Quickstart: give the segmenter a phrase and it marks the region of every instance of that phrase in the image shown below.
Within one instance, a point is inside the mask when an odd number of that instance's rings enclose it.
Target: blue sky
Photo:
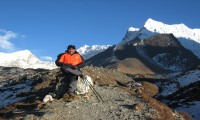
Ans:
[[[78,48],[86,44],[91,45],[97,44],[99,45],[108,44],[112,45],[120,42],[129,27],[142,27],[147,19],[149,18],[169,24],[183,23],[192,28],[200,28],[200,15],[199,17],[200,9],[200,0],[0,0],[0,52],[10,52],[27,49],[29,50],[40,58],[46,56],[51,56],[54,61],[58,53],[65,51],[67,44],[75,44]]]

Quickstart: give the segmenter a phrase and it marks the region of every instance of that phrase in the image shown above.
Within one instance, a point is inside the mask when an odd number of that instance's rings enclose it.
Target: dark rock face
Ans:
[[[125,60],[130,58],[134,58],[137,59],[143,63],[145,67],[155,72],[156,73],[174,71],[180,71],[188,69],[190,69],[197,66],[200,62],[200,60],[190,51],[184,48],[179,42],[173,35],[174,34],[157,34],[147,39],[141,40],[138,38],[136,38],[124,44],[120,44],[112,47],[101,53],[93,57],[87,61],[88,65],[100,66],[107,67],[117,68],[119,63]],[[132,64],[136,64],[138,63],[134,63]]]
[[[199,63],[199,59],[190,51],[184,48],[179,42],[173,35],[174,34],[158,34],[148,39],[144,40],[145,47],[144,48],[145,53],[157,63],[162,67],[166,69],[170,69],[174,71],[179,71],[188,69],[196,67]]]
[[[123,60],[127,58],[131,58],[135,57],[138,58],[140,57],[136,49],[136,45],[135,47],[134,44],[135,42],[139,42],[140,40],[139,38],[135,38],[134,40],[127,42],[129,43],[118,45],[117,44],[116,49],[114,54],[118,60]]]

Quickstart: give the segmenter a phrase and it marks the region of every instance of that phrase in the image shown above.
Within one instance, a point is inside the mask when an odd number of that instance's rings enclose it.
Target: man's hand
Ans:
[[[61,67],[62,69],[71,68],[73,66],[70,64],[63,64]]]
[[[70,68],[74,69],[78,69],[78,67],[77,66],[73,66]]]

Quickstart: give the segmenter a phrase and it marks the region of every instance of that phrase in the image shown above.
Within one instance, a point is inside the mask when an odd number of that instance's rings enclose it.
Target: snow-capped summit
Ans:
[[[24,69],[28,68],[32,68],[35,69],[39,68],[48,69],[52,69],[56,68],[56,65],[52,62],[45,62],[40,60],[28,50],[21,50],[23,51],[19,51],[11,53],[4,53],[0,52],[0,56],[1,60],[0,61],[0,66],[9,67],[13,67],[26,68]]]
[[[192,40],[194,40],[200,43],[200,33],[199,31],[200,29],[191,29],[189,28],[184,24],[183,23],[179,24],[168,25],[158,21],[152,20],[154,19],[149,18],[146,22],[144,26],[146,29],[152,32],[163,33],[172,33],[175,37],[180,38],[184,38]]]
[[[85,45],[81,47],[80,47],[77,51],[82,55],[86,54],[87,50],[87,49],[91,46]]]
[[[141,29],[138,28],[130,27],[129,26],[128,31],[139,31]]]
[[[112,45],[93,45],[91,46],[85,45],[81,47],[77,50],[84,58],[84,59],[88,59],[94,56],[99,53],[104,51],[105,50]]]
[[[138,28],[131,27],[127,29],[129,30],[127,31],[125,36],[120,43],[121,44],[123,44],[133,39],[137,36],[138,31],[141,29]]]
[[[130,27],[127,32],[125,36],[119,44],[132,40],[137,37],[141,39],[142,40],[150,37],[156,34],[173,34],[185,48],[190,50],[191,51],[199,58],[200,58],[200,29],[192,29],[188,27],[184,24],[183,23],[179,24],[173,24],[171,25],[165,24],[161,22],[154,20],[150,18],[145,22],[145,23],[143,27],[142,28],[138,30],[137,28]]]

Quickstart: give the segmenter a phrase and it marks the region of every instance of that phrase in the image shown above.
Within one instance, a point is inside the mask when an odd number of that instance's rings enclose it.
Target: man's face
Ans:
[[[71,48],[67,51],[71,54],[74,54],[75,53],[75,49]]]

